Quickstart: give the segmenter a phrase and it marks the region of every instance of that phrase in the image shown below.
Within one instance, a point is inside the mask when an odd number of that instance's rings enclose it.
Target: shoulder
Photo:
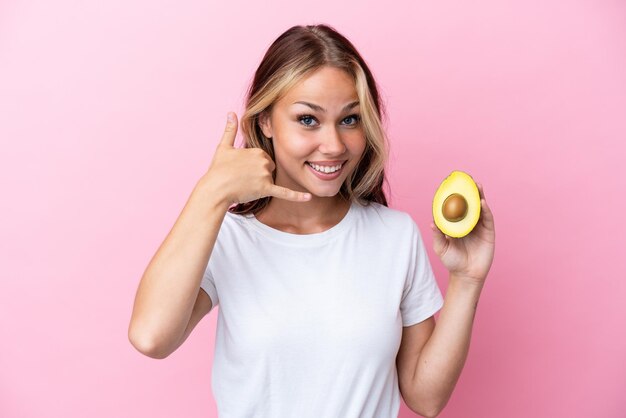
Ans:
[[[237,236],[248,230],[249,218],[253,215],[247,214],[234,213],[230,211],[226,211],[225,215],[220,226],[218,234],[218,240],[222,240],[226,238],[226,237]]]
[[[236,213],[229,210],[227,210],[225,214],[224,221],[227,222],[233,222],[242,223],[246,220],[253,216],[251,213]]]

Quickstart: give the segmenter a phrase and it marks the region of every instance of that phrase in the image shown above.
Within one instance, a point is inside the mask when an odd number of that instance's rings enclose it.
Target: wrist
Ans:
[[[450,272],[449,282],[464,288],[472,289],[476,289],[480,290],[483,287],[485,280],[480,280],[467,276],[458,273]]]
[[[202,200],[209,203],[213,206],[223,208],[225,212],[233,202],[231,202],[230,198],[225,191],[227,189],[213,178],[206,174],[200,178],[193,190],[193,194],[197,194],[202,196]]]

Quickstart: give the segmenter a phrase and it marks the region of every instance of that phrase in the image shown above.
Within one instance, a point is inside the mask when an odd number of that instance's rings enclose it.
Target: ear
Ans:
[[[264,111],[259,114],[259,125],[265,137],[270,138],[274,137],[273,136],[271,124],[271,117],[268,113],[267,111]]]

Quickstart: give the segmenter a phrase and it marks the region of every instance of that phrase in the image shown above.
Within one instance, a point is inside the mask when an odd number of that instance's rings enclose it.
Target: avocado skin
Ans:
[[[461,238],[469,234],[474,228],[478,222],[481,210],[479,190],[472,177],[466,172],[459,170],[455,170],[442,181],[434,195],[432,209],[433,219],[435,224],[440,231],[446,235],[456,238]],[[457,222],[450,222],[444,217],[442,212],[443,204],[447,197],[454,193],[457,193],[463,196],[467,202],[468,207],[466,216],[461,220]]]

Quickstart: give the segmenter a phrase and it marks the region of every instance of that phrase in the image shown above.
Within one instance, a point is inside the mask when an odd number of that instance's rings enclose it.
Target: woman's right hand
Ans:
[[[229,206],[235,203],[243,203],[267,196],[271,196],[292,201],[304,202],[311,199],[310,193],[296,191],[274,184],[272,174],[275,169],[275,164],[270,156],[263,150],[259,148],[235,148],[234,143],[238,126],[237,115],[233,112],[228,112],[233,116],[233,121],[228,121],[222,138],[216,149],[210,166],[205,176],[209,182],[218,187],[227,201]]]

